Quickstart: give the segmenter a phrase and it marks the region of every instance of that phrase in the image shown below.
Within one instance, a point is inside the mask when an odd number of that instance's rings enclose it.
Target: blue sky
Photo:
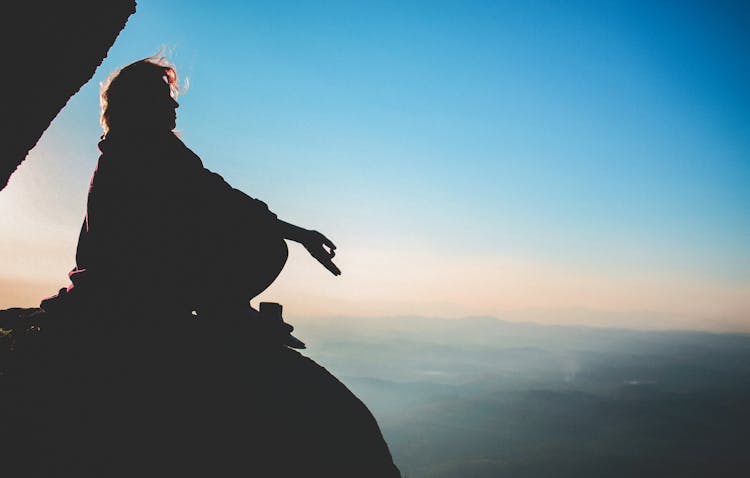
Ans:
[[[69,103],[0,198],[0,207],[35,203],[24,219],[39,228],[38,239],[57,242],[47,255],[12,243],[11,219],[6,220],[2,253],[15,263],[5,279],[28,282],[27,298],[55,281],[65,282],[64,270],[45,269],[45,280],[24,276],[23,268],[74,247],[89,178],[96,159],[98,84],[113,69],[167,47],[180,73],[190,79],[190,89],[180,100],[178,127],[185,142],[232,184],[265,201],[283,218],[325,232],[339,245],[343,277],[327,277],[297,251],[273,293],[293,304],[301,315],[341,314],[508,315],[532,309],[553,322],[557,310],[585,310],[621,317],[631,313],[656,315],[663,326],[750,328],[750,123],[749,10],[740,3],[562,2],[141,2],[94,78]],[[617,289],[644,290],[625,300]],[[662,288],[663,297],[650,297],[646,292]],[[40,182],[44,193],[31,193]],[[629,325],[619,318],[610,325]]]

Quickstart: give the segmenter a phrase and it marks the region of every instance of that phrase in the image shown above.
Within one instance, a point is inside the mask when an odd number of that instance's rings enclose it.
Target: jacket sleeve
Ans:
[[[202,176],[199,187],[205,188],[204,194],[214,197],[225,197],[228,207],[233,211],[245,216],[250,220],[277,220],[277,215],[270,211],[266,203],[258,199],[253,198],[240,190],[233,187],[226,182],[222,176],[209,170],[206,168],[202,168],[201,176]]]
[[[221,214],[225,213],[236,214],[249,221],[258,221],[262,224],[269,226],[276,223],[277,217],[263,201],[254,198],[228,184],[222,176],[205,168],[200,158],[186,146],[182,145],[187,153],[183,159],[189,161],[194,181],[190,181],[193,189],[200,201],[212,208],[219,208],[219,210],[214,209],[214,212]]]

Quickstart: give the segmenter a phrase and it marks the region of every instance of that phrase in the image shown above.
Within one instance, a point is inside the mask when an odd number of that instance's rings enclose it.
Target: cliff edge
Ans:
[[[106,2],[91,0],[65,0],[56,2],[15,1],[5,5],[0,19],[4,67],[3,74],[4,95],[3,102],[3,115],[8,118],[0,136],[0,191],[6,186],[11,175],[21,163],[56,116],[70,99],[93,75],[136,7],[135,0],[110,0]]]
[[[254,476],[400,477],[376,422],[365,405],[324,368],[294,350],[264,341],[249,322],[199,321],[195,316],[181,317],[118,317],[115,311],[111,317],[88,318],[55,316],[37,309],[0,310],[0,422],[4,424],[1,439],[3,470],[14,469],[13,476]]]

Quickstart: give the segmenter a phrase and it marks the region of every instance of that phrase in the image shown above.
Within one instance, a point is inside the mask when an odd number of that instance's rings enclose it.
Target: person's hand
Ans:
[[[306,235],[302,244],[312,256],[333,274],[337,276],[341,274],[340,269],[331,261],[335,255],[336,246],[326,237],[318,231],[311,230]]]

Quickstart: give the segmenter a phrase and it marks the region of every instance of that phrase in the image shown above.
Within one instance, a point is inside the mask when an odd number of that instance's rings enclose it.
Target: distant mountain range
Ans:
[[[505,322],[486,317],[450,320],[411,317],[396,319],[351,319],[299,320],[295,333],[309,344],[307,354],[336,374],[369,405],[379,422],[397,463],[406,477],[583,477],[746,476],[750,463],[745,447],[750,418],[750,335],[676,331],[657,332]]]

